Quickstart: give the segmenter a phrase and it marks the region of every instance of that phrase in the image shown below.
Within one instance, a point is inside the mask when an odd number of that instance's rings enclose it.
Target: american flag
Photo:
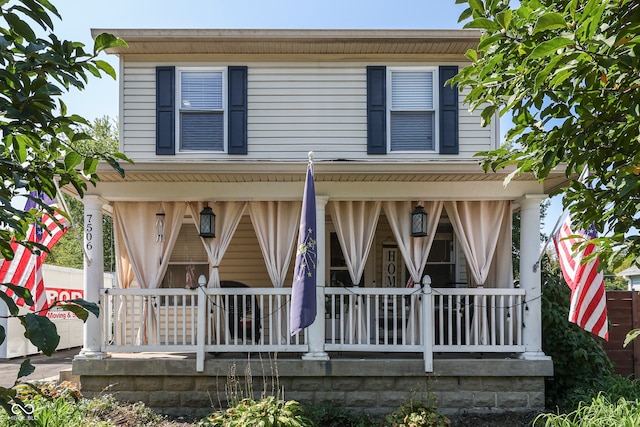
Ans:
[[[9,283],[29,289],[34,301],[34,305],[31,310],[39,313],[47,309],[47,301],[42,271],[42,266],[48,253],[34,248],[33,252],[14,241],[10,244],[15,254],[12,261],[4,261],[0,267],[0,283]],[[68,229],[68,220],[56,210],[54,210],[56,218],[62,226],[58,225],[48,213],[44,212],[41,219],[46,231],[41,224],[33,224],[29,227],[26,240],[31,242],[38,243],[50,249],[55,245]],[[4,291],[9,297],[13,298],[17,305],[24,306],[24,300],[15,295],[11,289],[1,286],[0,290]],[[39,196],[32,192],[30,196],[38,198],[51,207],[55,207],[55,201],[43,194]],[[23,210],[27,211],[37,207],[36,203],[29,198]]]
[[[571,290],[571,299],[569,317],[569,321],[608,341],[608,326],[606,300],[603,273],[598,270],[599,259],[595,257],[583,264],[582,260],[597,251],[595,244],[589,242],[583,252],[574,252],[573,248],[578,242],[597,237],[597,233],[592,225],[587,231],[576,234],[571,231],[571,218],[569,214],[553,240],[565,281]]]

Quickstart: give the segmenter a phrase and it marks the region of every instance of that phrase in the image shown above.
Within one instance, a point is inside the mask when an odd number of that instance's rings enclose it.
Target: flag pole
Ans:
[[[558,230],[559,226],[564,219],[568,213],[568,209],[563,209],[562,213],[559,216],[554,226],[539,255],[538,260],[534,263],[533,268],[533,272],[536,273],[540,265],[542,257],[543,257],[549,244],[549,243]],[[578,178],[579,183],[580,181],[581,183],[588,173],[589,168],[585,167]]]

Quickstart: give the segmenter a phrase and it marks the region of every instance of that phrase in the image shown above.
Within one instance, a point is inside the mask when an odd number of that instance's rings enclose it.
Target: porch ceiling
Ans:
[[[102,182],[156,182],[179,183],[194,182],[208,183],[260,183],[303,182],[305,178],[304,172],[306,165],[290,163],[281,163],[245,162],[241,168],[236,164],[197,165],[189,164],[165,164],[149,163],[130,165],[125,165],[125,178],[103,165],[98,172]],[[431,165],[406,163],[390,164],[346,163],[334,162],[318,162],[314,164],[315,182],[478,182],[490,182],[503,181],[512,170],[506,169],[501,171],[485,173],[480,170],[477,163],[455,164],[441,164]],[[565,177],[564,171],[559,170],[551,173],[544,183],[544,192],[548,193],[558,188],[568,185],[569,180]],[[518,182],[537,181],[531,174],[522,174],[511,179]]]
[[[217,55],[240,54],[265,55],[448,55],[462,57],[467,50],[476,48],[480,37],[480,32],[476,30],[328,30],[234,29],[91,29],[94,37],[103,32],[108,32],[124,39],[130,46],[107,49],[108,54],[142,54],[146,55],[169,54],[210,54]]]

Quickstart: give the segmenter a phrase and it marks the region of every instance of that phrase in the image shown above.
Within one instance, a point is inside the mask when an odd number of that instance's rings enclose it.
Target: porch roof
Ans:
[[[126,172],[124,179],[104,163],[98,170],[102,182],[157,182],[180,183],[191,182],[236,183],[304,182],[306,163],[293,162],[249,161],[244,160],[233,162],[198,163],[188,162],[147,162],[123,165]],[[425,182],[490,182],[503,181],[514,169],[508,168],[493,172],[483,172],[476,161],[458,162],[408,162],[404,161],[395,163],[383,162],[357,162],[336,160],[332,161],[314,162],[315,182],[402,182],[406,183]],[[569,181],[561,167],[551,172],[543,184],[544,193],[549,193],[558,188],[568,185]],[[523,174],[512,177],[515,182],[538,181],[532,174]]]

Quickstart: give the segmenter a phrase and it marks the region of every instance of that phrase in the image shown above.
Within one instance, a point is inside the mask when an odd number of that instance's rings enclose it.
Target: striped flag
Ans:
[[[574,245],[583,240],[597,238],[597,233],[592,225],[586,232],[575,234],[571,231],[571,217],[568,216],[553,239],[560,265],[566,282],[571,290],[571,299],[569,317],[569,321],[574,323],[586,330],[608,341],[608,329],[607,312],[603,273],[597,269],[600,260],[596,257],[585,263],[581,262],[584,258],[598,251],[594,243],[589,243],[583,251],[579,253],[573,251]]]
[[[29,289],[34,301],[34,305],[31,310],[39,313],[47,308],[47,301],[42,272],[42,266],[48,253],[34,248],[33,252],[14,241],[10,244],[14,252],[14,259],[10,261],[4,261],[0,267],[0,283],[9,283]],[[63,227],[59,226],[47,212],[43,212],[42,221],[44,227],[39,224],[33,224],[29,227],[26,240],[32,242],[40,244],[51,249],[68,229],[68,219],[55,210],[55,217]],[[24,301],[20,298],[10,289],[0,285],[1,290],[16,301],[17,305],[24,306]],[[55,207],[55,201],[43,194],[39,198],[51,207]],[[27,211],[37,207],[35,202],[29,199],[26,204],[24,210]],[[31,192],[31,196],[38,197],[36,193]]]
[[[317,310],[316,303],[316,282],[317,257],[316,234],[316,210],[313,166],[311,153],[306,176],[298,238],[298,244],[292,289],[290,313],[290,331],[292,336],[296,334],[313,323],[316,317]]]

